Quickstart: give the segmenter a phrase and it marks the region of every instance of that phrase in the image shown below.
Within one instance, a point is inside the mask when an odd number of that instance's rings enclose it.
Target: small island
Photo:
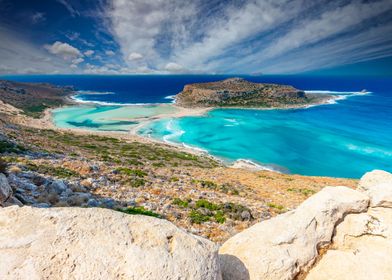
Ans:
[[[290,108],[301,107],[316,104],[324,103],[332,97],[328,95],[320,95],[308,94],[303,91],[288,85],[271,84],[263,83],[253,83],[241,78],[230,78],[222,81],[190,84],[185,86],[182,92],[175,96],[176,105],[184,107],[222,107],[257,108]]]

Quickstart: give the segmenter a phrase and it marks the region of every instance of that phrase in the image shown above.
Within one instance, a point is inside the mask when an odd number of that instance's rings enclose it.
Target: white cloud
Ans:
[[[92,50],[88,50],[84,52],[84,55],[88,57],[92,56],[92,55],[96,52]]]
[[[82,58],[79,58],[72,60],[72,64],[76,64],[76,65],[81,63],[85,60]]]
[[[31,22],[34,24],[40,23],[46,20],[45,13],[39,12],[34,13],[31,17]]]
[[[325,67],[325,64],[316,61],[310,64],[301,62],[290,54],[295,50],[299,56],[306,56],[306,49],[323,50],[331,40],[342,40],[357,33],[364,34],[372,24],[379,25],[387,11],[392,12],[392,7],[389,0],[368,1],[344,0],[329,1],[319,0],[310,1],[300,0],[260,0],[226,1],[222,2],[197,0],[192,1],[174,0],[112,0],[111,5],[107,7],[105,17],[111,21],[107,26],[120,46],[124,59],[130,68],[134,69],[143,63],[146,67],[156,69],[156,71],[165,71],[169,63],[175,61],[183,70],[176,69],[175,71],[186,71],[190,69],[194,72],[267,72],[274,67],[275,62],[290,58],[294,61],[291,70],[311,67],[315,69]],[[355,58],[342,50],[351,50],[351,44],[339,44],[340,49],[331,54],[330,60],[337,65],[346,57]],[[362,59],[371,58],[370,54],[361,51]],[[384,20],[384,24],[391,25],[391,20]],[[134,56],[132,54],[143,54],[142,62],[140,56]],[[392,54],[391,47],[387,52],[385,47],[383,51]],[[379,48],[369,44],[366,48]],[[366,36],[363,40],[369,40]]]
[[[20,36],[20,34],[13,32],[0,26],[0,50],[0,73],[5,74],[16,74],[39,73],[64,73],[71,72],[68,64],[61,57],[49,57],[47,52],[40,47],[35,46]]]
[[[133,52],[129,54],[128,59],[129,61],[133,61],[142,59],[143,57],[143,55],[139,53],[135,52]]]
[[[108,56],[114,56],[115,54],[115,52],[111,50],[107,50],[106,52],[105,50],[105,54]]]
[[[68,11],[72,17],[80,16],[80,15],[79,11],[74,8],[67,0],[56,0],[56,1],[64,6]]]
[[[170,72],[180,72],[184,71],[184,67],[182,65],[172,62],[170,62],[166,64],[165,69],[166,70]]]
[[[73,41],[79,38],[80,37],[80,33],[78,32],[69,32],[71,33],[66,33],[65,35],[69,40]]]
[[[57,41],[51,45],[45,45],[44,48],[46,49],[52,54],[63,57],[65,59],[70,59],[82,56],[81,52],[76,48],[72,46],[67,43]]]

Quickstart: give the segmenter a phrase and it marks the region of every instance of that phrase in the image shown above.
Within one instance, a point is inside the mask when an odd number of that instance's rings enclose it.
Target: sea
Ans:
[[[286,173],[308,175],[353,178],[359,178],[366,172],[376,169],[381,169],[392,172],[392,77],[312,76],[308,75],[272,76],[263,76],[240,76],[250,81],[292,85],[307,92],[316,93],[325,93],[336,95],[336,100],[328,104],[298,109],[259,110],[255,109],[215,109],[202,116],[160,119],[149,123],[138,130],[139,135],[204,151],[228,163],[243,160],[251,162],[262,168]],[[94,130],[117,131],[126,131],[138,123],[123,120],[126,116],[140,117],[171,112],[175,109],[169,105],[173,102],[173,96],[182,90],[184,84],[217,81],[230,77],[221,75],[145,75],[123,76],[47,75],[38,76],[8,76],[0,78],[28,82],[47,82],[61,86],[68,85],[72,86],[79,92],[74,98],[81,103],[77,106],[55,110],[54,115],[55,123],[62,127],[80,127]],[[163,103],[169,106],[156,106]]]

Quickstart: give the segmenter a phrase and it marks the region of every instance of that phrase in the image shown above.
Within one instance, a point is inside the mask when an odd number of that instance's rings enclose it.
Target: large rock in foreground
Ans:
[[[128,215],[106,209],[60,208],[43,209],[12,206],[0,210],[0,279],[136,279],[220,279],[220,273],[216,245],[209,241],[186,233],[167,221],[149,217]]]
[[[309,269],[318,255],[318,249],[330,243],[335,226],[346,214],[366,211],[370,199],[361,193],[345,187],[327,187],[308,199],[295,210],[255,225],[231,238],[223,244],[220,250],[221,267],[224,279],[237,280],[260,279],[294,279],[300,272]]]
[[[392,209],[381,207],[371,208],[367,213],[355,214],[351,214],[346,217],[342,223],[337,226],[336,231],[336,235],[333,240],[333,244],[320,261],[310,272],[306,280],[371,280],[392,279]]]

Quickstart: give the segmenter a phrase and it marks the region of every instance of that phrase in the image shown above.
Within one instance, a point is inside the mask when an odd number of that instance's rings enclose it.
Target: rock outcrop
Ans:
[[[354,190],[344,187],[328,187],[306,200],[295,210],[255,225],[225,242],[220,249],[220,257],[223,279],[294,279],[298,277],[302,279],[392,279],[392,271],[390,264],[392,260],[392,174],[382,171],[374,171],[366,174],[359,183],[359,190]]]
[[[206,83],[199,83],[186,85],[181,93],[175,96],[176,104],[180,106],[189,107],[288,107],[307,104],[314,102],[315,97],[306,95],[303,91],[297,89],[291,86],[273,84],[253,83],[240,78],[232,78],[221,81]]]
[[[145,216],[129,215],[106,209],[62,208],[43,209],[28,207],[11,206],[0,210],[0,279],[201,279],[220,279],[220,272],[216,245],[208,240],[188,234],[167,221]]]
[[[292,279],[301,271],[311,266],[318,254],[318,249],[330,242],[336,223],[349,213],[358,213],[366,210],[369,202],[368,196],[345,187],[327,187],[307,200],[295,210],[258,224],[227,240],[220,249],[222,270],[224,279],[235,279],[239,280],[254,279]]]
[[[376,208],[370,208],[367,213],[355,214],[351,214],[346,217],[342,223],[337,226],[336,230],[336,234],[333,240],[333,244],[320,261],[310,272],[306,279],[309,280],[327,280],[331,279],[338,280],[347,280],[392,279],[392,209],[386,208],[378,207]]]

